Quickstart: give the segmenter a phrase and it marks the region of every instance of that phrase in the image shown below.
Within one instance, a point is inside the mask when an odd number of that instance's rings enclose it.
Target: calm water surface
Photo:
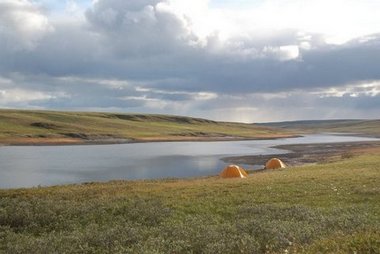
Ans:
[[[219,159],[229,156],[286,153],[287,151],[270,148],[272,146],[286,144],[319,143],[334,142],[368,141],[377,139],[358,137],[340,136],[320,134],[321,135],[309,135],[298,138],[271,140],[212,142],[172,142],[102,145],[64,146],[0,146],[0,188],[11,188],[53,185],[59,184],[76,183],[95,181],[104,181],[116,179],[144,179],[188,177],[212,175],[217,174],[226,164]],[[244,165],[251,170],[252,166]]]

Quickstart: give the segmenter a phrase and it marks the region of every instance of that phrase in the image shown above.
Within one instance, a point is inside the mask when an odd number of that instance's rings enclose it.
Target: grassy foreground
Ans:
[[[203,119],[178,116],[158,115],[125,114],[107,113],[75,112],[41,111],[10,110],[0,110],[0,144],[43,144],[50,143],[55,144],[93,142],[106,143],[132,141],[148,141],[193,140],[212,140],[235,139],[275,138],[282,137],[291,136],[292,132],[285,130],[278,130],[270,127],[258,126],[249,124],[237,123],[219,122]]]
[[[139,181],[134,182],[124,181],[14,190],[0,190],[0,253],[220,253],[380,253],[380,155],[375,153],[353,157],[330,163],[290,168],[274,171],[266,171],[250,175],[248,179],[222,179],[215,177],[185,180]]]

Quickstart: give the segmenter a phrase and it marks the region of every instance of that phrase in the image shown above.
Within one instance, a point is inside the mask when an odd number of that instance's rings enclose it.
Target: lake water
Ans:
[[[175,178],[216,175],[227,165],[220,159],[229,156],[234,156],[285,153],[288,151],[270,148],[272,146],[286,144],[341,142],[378,140],[369,138],[321,134],[319,135],[307,135],[303,137],[273,140],[198,142],[170,142],[98,145],[54,146],[0,146],[0,188],[13,188],[51,185],[120,179],[142,179]],[[242,165],[249,169],[253,166]]]

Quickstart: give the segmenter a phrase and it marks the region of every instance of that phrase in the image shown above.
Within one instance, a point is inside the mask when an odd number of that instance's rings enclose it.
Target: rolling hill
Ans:
[[[198,140],[229,140],[273,138],[292,136],[292,132],[287,130],[279,130],[275,128],[241,123],[219,122],[203,119],[179,116],[159,115],[108,113],[80,112],[39,111],[17,110],[0,110],[0,144],[59,144],[92,143],[117,143],[151,141],[175,141]]]
[[[294,131],[300,133],[332,132],[335,133],[351,133],[369,136],[373,136],[380,137],[380,120],[368,120],[348,119],[343,120],[318,120],[296,121],[276,122],[264,123],[256,124],[260,126],[272,127],[281,129]]]

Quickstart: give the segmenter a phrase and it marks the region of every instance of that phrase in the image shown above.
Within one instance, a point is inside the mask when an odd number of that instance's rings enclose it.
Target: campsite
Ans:
[[[316,164],[254,173],[243,179],[239,178],[224,179],[214,176],[191,179],[179,179],[132,181],[114,181],[106,183],[93,183],[26,189],[0,190],[1,202],[1,250],[10,253],[40,253],[59,252],[82,253],[137,253],[266,253],[299,253],[378,253],[379,247],[379,166],[379,148],[356,153],[350,158],[333,157],[330,162],[323,162]]]
[[[46,155],[57,161],[70,157],[70,164],[63,162],[62,169],[52,176],[64,181],[59,185],[47,181],[44,186],[32,184],[33,188],[21,188],[24,183],[31,182],[40,173],[29,170],[29,177],[8,189],[0,189],[0,228],[0,250],[6,253],[49,253],[53,252],[84,253],[257,253],[345,253],[349,252],[366,253],[379,253],[379,190],[380,173],[378,165],[380,156],[380,142],[368,137],[369,133],[363,132],[361,137],[310,134],[285,130],[295,136],[304,136],[284,139],[256,140],[216,141],[212,136],[208,142],[204,134],[201,141],[167,142],[91,145],[65,144],[41,146],[42,142],[37,146],[30,145],[2,146],[0,151],[15,155],[20,152],[18,165],[23,165],[21,158],[28,158],[30,170],[34,167],[33,159],[38,155]],[[175,160],[173,156],[162,156],[174,166],[168,177],[159,178],[128,180],[128,173],[124,175],[111,174],[111,162],[124,155],[131,155],[122,163],[152,151],[183,154]],[[88,169],[76,172],[75,160],[76,156],[84,162],[93,162]],[[71,178],[64,178],[62,173],[96,177],[89,181],[79,178],[70,184]],[[174,172],[188,172],[193,169],[201,169],[199,176],[175,176]],[[152,163],[145,166],[152,172],[158,172],[157,157],[153,156]],[[217,156],[212,161],[201,156],[213,150]],[[9,175],[2,173],[2,185],[9,183]],[[272,133],[282,133],[281,129],[270,127]],[[186,154],[196,163],[186,164]],[[44,172],[54,172],[54,162]],[[36,169],[43,168],[44,163],[39,159]],[[229,149],[236,152],[228,156],[223,155]],[[35,138],[44,140],[54,133]],[[131,167],[138,173],[147,170]],[[113,154],[108,161],[101,158],[103,153],[106,158]],[[50,120],[53,127],[61,124]],[[143,152],[132,151],[140,146]],[[50,113],[36,112],[49,117]],[[272,149],[272,154],[261,154]],[[94,156],[83,160],[86,154]],[[101,175],[115,177],[102,179]],[[190,123],[179,122],[184,127]],[[104,171],[92,170],[103,167]],[[208,128],[206,124],[197,128]],[[204,171],[211,166],[212,171]],[[110,147],[119,148],[117,152]],[[125,150],[128,145],[132,150]],[[58,153],[53,156],[54,149]]]
[[[190,0],[0,0],[0,254],[297,254],[380,254],[380,0]]]

